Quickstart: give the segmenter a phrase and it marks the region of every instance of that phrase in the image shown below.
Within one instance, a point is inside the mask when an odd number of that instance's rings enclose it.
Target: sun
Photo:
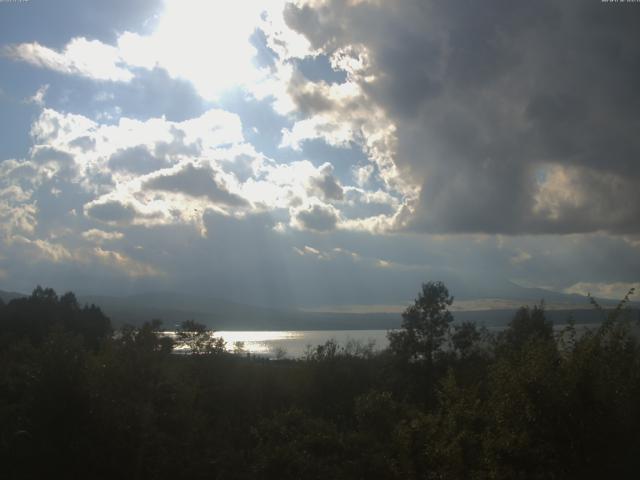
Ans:
[[[282,1],[264,2],[252,0],[221,2],[213,2],[198,0],[167,0],[156,27],[151,35],[145,36],[130,33],[122,36],[119,42],[121,50],[126,52],[128,63],[149,67],[159,66],[167,70],[171,76],[188,80],[194,85],[200,95],[209,100],[218,99],[226,90],[239,86],[253,85],[266,74],[254,64],[256,49],[251,42],[251,37],[261,22],[263,13],[270,9],[282,7]]]

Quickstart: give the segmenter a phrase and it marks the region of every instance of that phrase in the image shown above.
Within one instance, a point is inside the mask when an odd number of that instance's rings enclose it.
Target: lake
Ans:
[[[216,331],[214,336],[224,338],[228,351],[233,351],[235,342],[243,342],[244,352],[269,358],[285,355],[284,358],[299,358],[304,357],[307,350],[323,344],[329,340],[334,340],[341,346],[345,346],[350,342],[358,342],[364,346],[370,343],[374,345],[374,350],[382,350],[388,346],[388,341],[386,337],[387,330],[324,330],[320,331]]]
[[[273,359],[277,357],[294,359],[304,357],[308,350],[323,344],[329,340],[335,340],[339,346],[344,347],[350,342],[359,342],[363,347],[372,344],[374,352],[388,348],[387,330],[294,330],[290,331],[216,331],[214,337],[222,337],[225,341],[228,352],[234,351],[234,343],[243,342],[243,351],[250,354]],[[576,324],[576,329],[579,333],[583,332],[588,328],[594,328],[598,325],[590,324]],[[495,333],[505,328],[492,326],[487,329]],[[556,332],[564,328],[564,324],[553,325]],[[173,336],[175,332],[165,332]]]

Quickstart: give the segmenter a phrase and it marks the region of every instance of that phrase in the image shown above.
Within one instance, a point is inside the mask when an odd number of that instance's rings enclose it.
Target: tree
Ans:
[[[177,339],[179,343],[187,347],[190,352],[194,354],[212,354],[219,355],[225,353],[226,349],[226,343],[222,337],[214,337],[214,332],[207,329],[206,326],[193,320],[187,320],[182,323],[177,331]]]
[[[454,332],[451,337],[452,344],[453,348],[461,358],[465,358],[471,355],[475,346],[480,342],[482,335],[481,331],[477,327],[475,323],[471,322],[465,322],[454,326]]]
[[[82,336],[87,345],[94,350],[111,335],[111,326],[110,321],[97,306],[93,305],[81,308],[74,294],[69,292],[59,297],[53,289],[37,286],[31,296],[13,299],[2,310],[0,317],[0,334],[9,334],[18,338],[28,339],[33,344],[40,345],[54,329]]]
[[[553,326],[552,322],[546,319],[544,302],[542,300],[539,305],[535,305],[531,310],[528,306],[521,307],[515,314],[508,327],[501,335],[503,343],[510,348],[519,349],[528,341],[534,338],[541,340],[550,341],[553,339]]]
[[[424,282],[422,289],[414,303],[406,309],[402,315],[403,319],[401,330],[387,333],[390,344],[390,348],[393,353],[410,361],[420,360],[430,364],[433,360],[435,355],[441,348],[449,331],[453,317],[448,308],[453,302],[453,297],[449,293],[443,282]]]

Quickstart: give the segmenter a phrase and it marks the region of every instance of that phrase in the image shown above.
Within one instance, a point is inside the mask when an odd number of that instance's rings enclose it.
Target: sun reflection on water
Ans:
[[[227,345],[227,350],[233,351],[236,342],[242,342],[244,351],[251,354],[271,354],[280,342],[285,342],[289,340],[298,339],[303,337],[302,332],[284,331],[218,331],[213,334],[217,337],[222,337],[225,341]]]
[[[351,341],[356,341],[364,345],[373,342],[376,351],[385,347],[388,343],[386,330],[360,330],[354,331],[345,330],[333,331],[214,331],[212,337],[221,337],[225,342],[227,351],[237,353],[237,342],[241,342],[241,353],[276,358],[280,356],[293,359],[304,357],[309,348],[313,348],[324,343],[328,340],[335,340],[340,346],[345,346]],[[178,344],[175,348],[176,352],[188,353],[188,346]],[[163,332],[163,334],[176,339],[176,332]]]

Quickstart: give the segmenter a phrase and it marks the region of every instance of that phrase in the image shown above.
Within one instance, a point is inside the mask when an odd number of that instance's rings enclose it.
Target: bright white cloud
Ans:
[[[73,38],[63,50],[59,52],[36,43],[26,43],[5,47],[3,52],[6,56],[29,63],[36,66],[53,70],[65,74],[83,76],[98,80],[104,80],[126,82],[131,80],[134,76],[130,70],[123,66],[123,60],[120,52],[116,47],[110,46],[96,40],[88,40],[84,38]]]
[[[168,0],[153,32],[144,35],[128,32],[121,33],[115,46],[79,38],[74,39],[60,52],[35,44],[24,44],[8,47],[7,53],[16,58],[44,67],[67,73],[103,80],[130,81],[135,68],[163,68],[173,77],[189,80],[204,98],[216,98],[228,87],[243,86],[258,98],[271,97],[276,110],[290,114],[309,103],[310,117],[299,120],[283,134],[282,146],[300,149],[306,140],[320,139],[337,148],[359,145],[377,167],[376,172],[389,190],[406,197],[402,210],[409,208],[416,194],[416,189],[402,179],[395,166],[395,128],[380,110],[369,102],[360,85],[350,80],[340,84],[307,81],[293,67],[291,60],[316,55],[306,37],[291,29],[283,14],[286,2],[282,0],[267,2],[250,1],[223,7],[193,0],[186,1]],[[115,188],[106,193],[130,204],[140,202],[147,206],[152,202],[149,198],[141,199],[134,173],[149,172],[155,166],[150,156],[158,144],[176,144],[178,132],[185,135],[178,140],[185,149],[181,154],[196,158],[205,156],[218,162],[231,158],[224,144],[232,144],[237,148],[243,141],[239,117],[215,109],[198,118],[176,125],[161,119],[137,120],[121,118],[113,125],[101,125],[83,117],[65,114],[63,120],[54,110],[45,110],[31,130],[36,143],[75,155],[76,179],[90,190],[92,181],[102,173],[102,181],[115,182]],[[341,200],[343,187],[332,177],[314,168],[307,172],[295,172],[290,168],[267,161],[255,152],[249,152],[255,158],[250,167],[259,175],[237,185],[247,200],[265,208],[287,208],[298,203],[311,204],[305,200],[309,195],[330,201]],[[366,47],[338,50],[332,58],[333,68],[345,70],[351,79],[368,67]],[[249,39],[258,27],[264,31],[268,47],[277,53],[275,68],[259,70],[253,62],[256,51]],[[130,165],[136,149],[145,148],[148,163],[135,169]],[[391,228],[401,216],[398,204],[395,214],[376,224]],[[163,159],[165,169],[175,166],[181,158]],[[147,218],[166,218],[155,211],[147,213]],[[49,176],[61,171],[60,167],[52,164]],[[109,171],[105,166],[110,161],[118,169]],[[321,99],[325,108],[313,104],[315,99]],[[156,206],[162,211],[162,202],[155,199]],[[110,158],[121,150],[118,159]]]
[[[7,176],[4,210],[7,224],[32,233],[37,225],[33,196],[40,186],[55,179],[64,179],[79,187],[91,198],[72,212],[96,223],[88,228],[94,233],[87,240],[105,242],[107,237],[98,238],[96,232],[104,227],[146,226],[180,224],[194,225],[203,236],[207,233],[202,219],[207,211],[240,217],[252,211],[276,213],[281,220],[279,226],[288,225],[297,230],[328,231],[339,229],[383,232],[392,229],[402,205],[396,197],[383,190],[372,191],[343,184],[335,177],[332,163],[316,166],[308,160],[281,163],[260,154],[244,140],[241,121],[237,115],[217,109],[209,110],[199,117],[180,122],[172,122],[160,117],[142,121],[124,117],[114,124],[101,124],[83,116],[44,109],[31,128],[34,145],[31,150],[31,159],[3,163],[8,174],[19,169],[32,172],[31,189],[25,192],[17,186],[15,177]]]
[[[45,84],[40,87],[33,96],[29,97],[26,101],[33,104],[41,107],[44,106],[45,102],[44,100],[49,88],[49,84]]]
[[[6,46],[3,53],[9,57],[66,74],[86,77],[96,80],[127,82],[134,78],[136,68],[148,69],[163,68],[173,77],[188,80],[193,84],[203,98],[216,99],[227,89],[239,86],[253,86],[266,80],[266,72],[256,67],[254,60],[256,51],[249,39],[259,25],[271,30],[273,37],[289,41],[287,51],[291,51],[294,45],[304,45],[304,37],[289,30],[282,20],[281,12],[285,4],[284,0],[272,0],[268,2],[253,0],[224,4],[194,0],[167,0],[156,27],[152,33],[142,35],[126,31],[118,37],[117,45],[109,45],[96,40],[75,37],[60,52],[35,42]],[[307,49],[298,47],[294,50],[299,54]]]

